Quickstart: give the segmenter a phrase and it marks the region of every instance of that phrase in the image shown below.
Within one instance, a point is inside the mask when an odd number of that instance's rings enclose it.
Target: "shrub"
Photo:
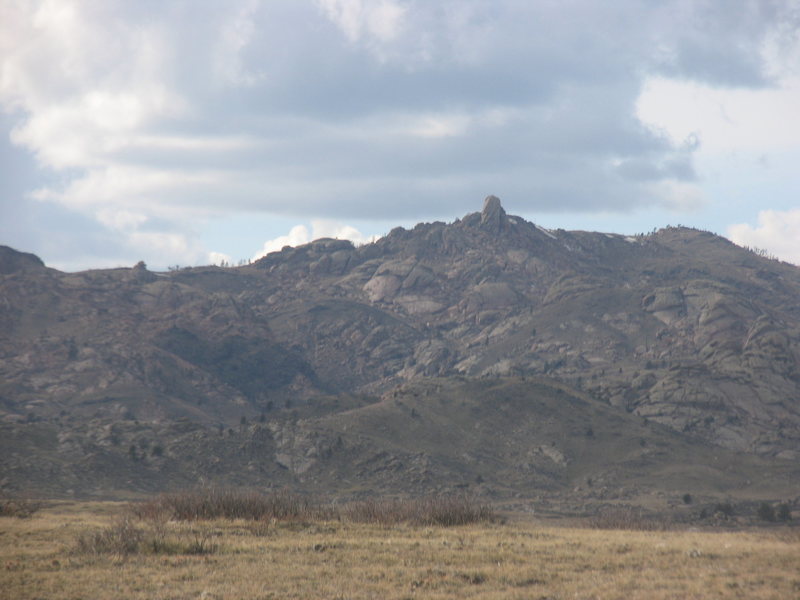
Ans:
[[[782,503],[778,505],[776,513],[776,520],[783,522],[789,522],[792,518],[791,509],[788,503]]]
[[[104,529],[80,535],[77,540],[76,551],[83,554],[100,555],[110,554],[122,557],[138,554],[208,554],[217,551],[217,545],[211,543],[212,531],[202,528],[182,528],[167,530],[166,522],[158,518],[152,520],[144,527],[135,524],[133,515],[129,514],[120,518]]]
[[[29,518],[42,507],[39,503],[26,499],[0,498],[0,517]]]
[[[725,517],[729,517],[733,516],[734,510],[732,504],[728,503],[718,503],[714,505],[713,514],[719,514]]]
[[[448,496],[436,496],[414,499],[374,499],[352,502],[337,507],[312,501],[305,497],[285,491],[269,494],[209,488],[198,490],[161,495],[151,500],[131,505],[131,512],[140,519],[190,521],[224,518],[230,519],[298,521],[344,519],[349,521],[390,525],[401,523],[421,525],[453,526],[494,520],[495,516],[490,507],[476,502],[464,495]]]
[[[208,488],[201,490],[164,494],[145,502],[132,505],[132,512],[143,519],[156,514],[166,514],[168,518],[180,521],[208,520],[221,518],[258,520],[269,519],[285,520],[296,519],[307,519],[326,516],[321,508],[313,506],[307,499],[299,495],[286,492],[280,492],[266,495],[252,492]]]
[[[210,542],[212,534],[209,530],[200,529],[191,531],[192,539],[184,549],[184,553],[188,554],[201,555],[213,553],[217,551],[217,545]]]
[[[762,502],[757,510],[757,514],[759,518],[765,521],[772,522],[776,521],[776,516],[774,507],[770,504],[766,502]]]
[[[123,517],[107,528],[100,531],[80,535],[77,542],[77,551],[86,554],[113,554],[125,556],[139,552],[144,540],[144,531],[133,523],[132,519],[128,517]]]
[[[486,522],[494,519],[494,513],[488,505],[478,504],[464,496],[441,496],[421,500],[420,524],[447,526],[457,526],[480,522]]]
[[[347,504],[341,510],[341,518],[352,521],[390,525],[402,523],[427,526],[456,526],[496,520],[496,516],[489,506],[477,503],[463,495],[458,496],[434,496],[425,498],[400,500],[396,499],[370,499]]]
[[[660,519],[645,515],[642,510],[628,506],[616,506],[603,509],[589,520],[589,526],[598,529],[630,530],[649,531],[661,531],[669,529],[669,523],[663,519]]]

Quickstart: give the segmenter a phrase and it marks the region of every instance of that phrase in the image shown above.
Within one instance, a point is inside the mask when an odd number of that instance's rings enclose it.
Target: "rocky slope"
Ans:
[[[473,382],[542,379],[615,415],[666,427],[687,443],[760,456],[777,465],[797,464],[800,451],[800,268],[758,256],[708,232],[674,227],[639,236],[547,230],[505,212],[497,198],[488,197],[482,210],[451,223],[426,223],[409,230],[398,228],[373,244],[356,247],[346,241],[326,239],[271,254],[251,265],[234,268],[202,267],[153,274],[144,266],[66,274],[47,268],[35,256],[0,247],[0,414],[10,435],[51,441],[29,445],[82,456],[96,451],[96,460],[130,461],[137,453],[198,477],[215,476],[211,466],[180,467],[180,452],[196,452],[186,439],[206,439],[218,456],[234,456],[243,442],[224,432],[255,438],[259,466],[244,471],[243,481],[296,477],[326,485],[345,479],[389,485],[384,464],[381,476],[345,467],[383,452],[398,464],[394,478],[436,455],[432,450],[410,459],[386,436],[363,448],[348,438],[359,419],[406,385],[423,385],[426,379]],[[435,479],[460,484],[483,476],[479,461],[458,463],[451,457]],[[33,467],[21,455],[0,465],[7,485],[16,485]],[[533,448],[547,446],[531,432],[531,472],[547,472]],[[135,489],[148,472],[140,463],[122,470]],[[504,437],[510,423],[490,420],[493,436]],[[561,474],[548,485],[572,485],[575,475]],[[313,450],[302,441],[323,436],[329,442]],[[443,433],[422,429],[419,444]],[[229,476],[233,458],[218,462]],[[193,431],[169,434],[176,423]],[[382,411],[387,427],[398,416]],[[297,458],[300,446],[315,460]],[[87,438],[95,439],[95,450],[84,449]],[[115,478],[107,487],[126,487]],[[337,467],[334,456],[349,457]]]

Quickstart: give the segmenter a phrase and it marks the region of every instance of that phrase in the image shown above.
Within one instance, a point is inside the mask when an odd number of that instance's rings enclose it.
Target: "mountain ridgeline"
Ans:
[[[492,195],[481,210],[450,223],[422,223],[410,230],[397,228],[376,242],[356,247],[344,240],[323,239],[270,254],[250,265],[151,272],[145,266],[66,273],[50,269],[35,256],[0,247],[0,408],[2,451],[0,485],[9,489],[90,495],[176,487],[207,479],[254,486],[294,486],[352,495],[374,490],[429,491],[464,488],[505,497],[551,492],[605,498],[615,490],[696,490],[710,494],[797,494],[800,447],[800,268],[756,255],[714,234],[676,226],[637,236],[546,229],[507,213]]]

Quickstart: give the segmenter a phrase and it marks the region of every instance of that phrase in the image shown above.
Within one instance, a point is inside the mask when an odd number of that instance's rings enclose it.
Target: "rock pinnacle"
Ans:
[[[505,227],[507,220],[506,214],[501,204],[500,199],[493,195],[490,195],[485,198],[483,209],[481,213],[481,228],[494,232],[501,232]]]

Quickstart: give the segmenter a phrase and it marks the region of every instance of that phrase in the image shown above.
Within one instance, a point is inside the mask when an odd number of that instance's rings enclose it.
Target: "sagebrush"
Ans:
[[[672,528],[672,524],[664,519],[648,515],[640,509],[629,506],[615,506],[605,508],[589,519],[588,523],[590,527],[597,529],[643,531],[663,531]]]
[[[31,500],[23,498],[0,498],[0,517],[29,518],[41,508],[41,504]]]
[[[376,498],[336,504],[284,491],[265,494],[254,492],[211,488],[158,495],[150,500],[132,505],[132,513],[142,519],[166,518],[181,521],[225,519],[296,521],[343,520],[356,522],[392,525],[402,523],[421,525],[454,526],[491,521],[497,517],[489,505],[481,503],[465,495],[442,495],[405,499]]]

